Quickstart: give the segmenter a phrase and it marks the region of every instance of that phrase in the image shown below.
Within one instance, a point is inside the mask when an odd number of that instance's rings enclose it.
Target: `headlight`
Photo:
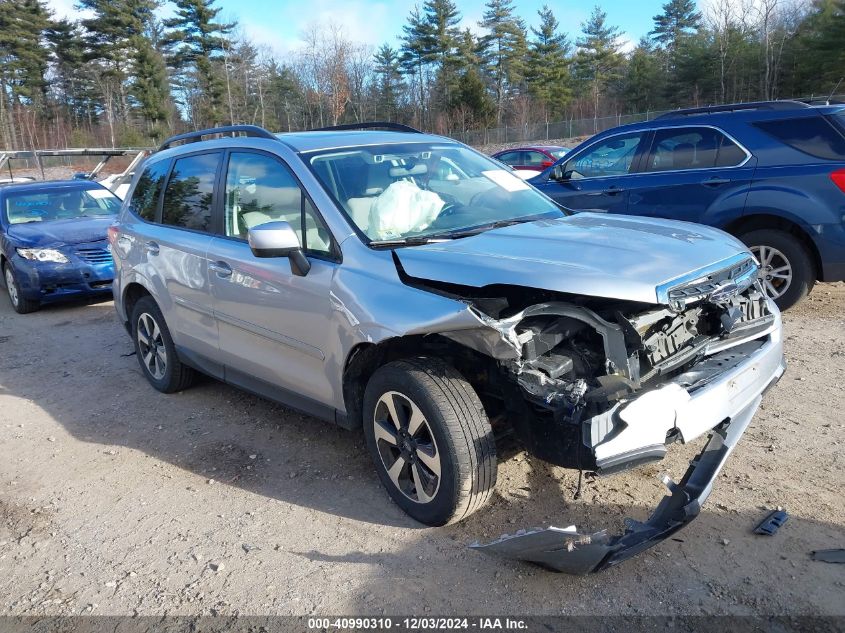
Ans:
[[[17,253],[22,257],[28,260],[34,261],[60,263],[68,263],[69,261],[67,257],[59,251],[54,249],[35,249],[17,248]]]

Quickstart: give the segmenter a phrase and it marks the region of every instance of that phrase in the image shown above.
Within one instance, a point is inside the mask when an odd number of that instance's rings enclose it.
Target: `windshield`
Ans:
[[[46,222],[87,217],[114,216],[119,211],[122,201],[106,189],[94,188],[68,187],[51,189],[40,192],[10,192],[5,197],[5,219],[10,225],[34,222]]]
[[[561,158],[568,153],[569,149],[563,149],[563,148],[558,150],[554,150],[550,152],[553,156],[557,158]]]
[[[312,169],[327,190],[345,210],[349,217],[372,242],[401,241],[411,238],[456,237],[456,233],[539,217],[559,217],[564,215],[560,207],[495,161],[459,145],[444,143],[413,143],[354,148],[315,154],[309,160]]]

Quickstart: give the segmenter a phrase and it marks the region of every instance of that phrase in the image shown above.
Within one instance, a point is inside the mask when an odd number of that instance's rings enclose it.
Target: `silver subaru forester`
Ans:
[[[719,230],[682,222],[566,211],[499,163],[457,142],[389,123],[275,135],[253,126],[231,126],[173,137],[139,169],[110,238],[116,266],[115,305],[133,340],[141,368],[152,386],[165,394],[186,389],[197,371],[351,429],[362,428],[378,475],[397,504],[416,520],[433,526],[458,521],[482,507],[496,486],[496,441],[508,434],[536,457],[567,468],[610,474],[662,459],[672,443],[710,437],[680,482],[663,479],[670,491],[646,522],[628,521],[624,534],[582,532],[575,527],[523,530],[477,547],[483,552],[532,561],[555,570],[583,573],[611,566],[660,541],[696,518],[717,474],[755,414],[764,392],[784,374],[780,314],[760,289],[757,264],[743,244]]]

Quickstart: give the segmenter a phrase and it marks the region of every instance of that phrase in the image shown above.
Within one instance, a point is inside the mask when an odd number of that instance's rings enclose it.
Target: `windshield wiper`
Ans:
[[[536,216],[533,217],[501,220],[488,224],[468,229],[449,232],[441,235],[453,239],[473,236],[493,229],[502,228],[522,223],[530,222],[536,220]]]
[[[411,236],[403,238],[380,240],[374,240],[370,242],[370,246],[381,247],[421,245],[436,242],[446,241],[451,239],[451,235],[432,235],[430,236]]]
[[[473,236],[490,230],[533,221],[538,219],[538,215],[529,217],[501,220],[468,229],[449,231],[427,235],[419,235],[393,239],[371,241],[370,245],[375,247],[406,246],[427,244],[437,242],[443,242]]]

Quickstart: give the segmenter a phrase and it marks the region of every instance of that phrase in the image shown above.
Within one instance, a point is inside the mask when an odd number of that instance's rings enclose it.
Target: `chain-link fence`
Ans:
[[[651,120],[671,110],[658,110],[641,113],[590,118],[571,119],[562,121],[463,131],[454,131],[451,136],[467,144],[476,146],[501,145],[523,142],[539,142],[560,139],[568,139],[592,135],[617,126]],[[845,94],[819,96],[815,95],[792,98],[816,105],[823,105],[827,103],[845,103]]]
[[[622,125],[650,120],[667,111],[652,111],[643,113],[592,118],[574,119],[563,121],[500,127],[477,130],[468,130],[464,132],[455,132],[450,136],[470,145],[496,145],[520,142],[536,142],[592,135],[605,130]]]

